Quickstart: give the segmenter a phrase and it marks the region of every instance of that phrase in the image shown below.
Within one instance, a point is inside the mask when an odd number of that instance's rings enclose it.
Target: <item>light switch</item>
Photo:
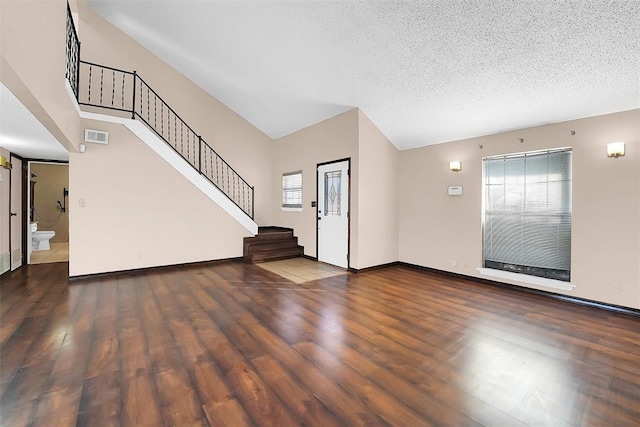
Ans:
[[[86,202],[84,198],[80,198],[79,201],[79,205],[80,207],[84,207],[86,206]]]

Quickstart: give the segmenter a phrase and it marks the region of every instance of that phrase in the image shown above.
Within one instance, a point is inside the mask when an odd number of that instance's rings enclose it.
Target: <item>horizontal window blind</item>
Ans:
[[[285,173],[282,177],[282,207],[295,208],[302,208],[302,171],[297,171],[295,172]]]
[[[571,242],[571,200],[572,154],[571,149],[555,150],[484,158],[484,208],[483,237],[484,267],[493,268],[568,281],[570,280]]]

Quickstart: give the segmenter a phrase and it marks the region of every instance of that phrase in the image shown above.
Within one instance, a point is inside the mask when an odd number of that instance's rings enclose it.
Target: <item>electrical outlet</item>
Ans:
[[[457,266],[457,261],[458,260],[455,259],[451,260],[451,266],[455,266],[453,267]]]
[[[465,259],[464,263],[466,267],[470,267],[470,261],[469,259]]]
[[[619,284],[614,284],[612,287],[612,292],[615,293],[621,293],[621,285]]]

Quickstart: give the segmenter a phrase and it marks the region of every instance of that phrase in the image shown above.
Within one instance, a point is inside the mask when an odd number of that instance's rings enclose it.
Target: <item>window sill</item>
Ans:
[[[517,281],[523,283],[531,284],[545,287],[570,291],[577,287],[576,285],[563,281],[527,275],[486,268],[477,268],[477,270],[480,274],[488,276]]]
[[[290,212],[302,212],[303,210],[303,208],[297,208],[285,207],[281,207],[282,212],[283,211]]]

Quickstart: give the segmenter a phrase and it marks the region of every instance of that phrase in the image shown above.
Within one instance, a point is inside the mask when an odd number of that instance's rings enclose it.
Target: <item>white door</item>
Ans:
[[[348,219],[349,197],[349,160],[321,165],[317,167],[318,190],[317,215],[318,261],[324,262],[344,268],[348,268],[348,233],[349,223]]]
[[[15,157],[11,157],[12,166],[11,173],[10,206],[10,222],[11,244],[10,252],[11,256],[11,271],[15,270],[23,265],[22,234],[23,215],[22,208],[22,161]]]

